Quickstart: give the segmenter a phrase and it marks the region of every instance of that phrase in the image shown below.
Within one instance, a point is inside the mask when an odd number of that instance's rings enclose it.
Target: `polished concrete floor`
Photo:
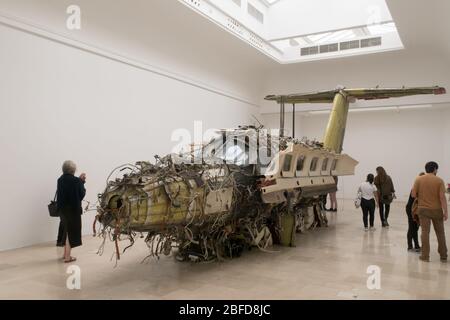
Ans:
[[[108,244],[102,256],[95,255],[101,239],[85,236],[83,247],[74,250],[74,255],[79,259],[74,264],[81,268],[81,290],[68,290],[66,285],[68,265],[56,260],[63,253],[52,244],[44,244],[0,253],[0,299],[450,299],[450,264],[441,263],[437,254],[436,237],[432,235],[432,246],[431,263],[419,261],[417,253],[408,253],[406,249],[406,236],[407,222],[403,203],[393,203],[389,229],[382,229],[376,219],[377,230],[373,232],[363,232],[361,213],[354,208],[351,201],[341,202],[339,213],[328,213],[330,224],[328,228],[318,229],[297,236],[297,247],[273,247],[276,252],[268,253],[255,250],[247,252],[240,258],[224,262],[201,264],[176,262],[173,257],[163,257],[159,260],[151,259],[145,263],[140,263],[148,250],[142,240],[124,254],[115,268],[115,262],[110,260],[113,250],[112,243]],[[381,267],[380,289],[368,289],[367,284],[368,277],[367,268],[372,265]],[[449,223],[446,223],[447,236],[450,237]]]

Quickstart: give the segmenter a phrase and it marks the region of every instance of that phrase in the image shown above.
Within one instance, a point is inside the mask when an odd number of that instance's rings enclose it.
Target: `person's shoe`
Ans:
[[[372,231],[376,231],[376,228],[372,226],[372,228],[371,226],[369,230]]]
[[[417,253],[420,253],[421,251],[421,247],[417,247],[413,250]]]
[[[369,228],[365,227],[364,230],[366,232],[370,231],[369,230]]]
[[[388,227],[389,227],[389,223],[386,221],[385,222],[385,226]]]
[[[428,262],[430,261],[429,258],[425,258],[421,256],[419,258],[421,261]]]
[[[412,247],[408,247],[407,251],[410,252],[412,252],[416,250]]]
[[[77,259],[74,257],[70,257],[69,259],[65,258],[64,261],[64,263],[68,263],[75,262]]]
[[[447,263],[447,257],[443,258],[442,258],[439,260],[443,263]]]

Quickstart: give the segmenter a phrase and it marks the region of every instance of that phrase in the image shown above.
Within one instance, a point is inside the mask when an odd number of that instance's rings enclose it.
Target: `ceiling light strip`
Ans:
[[[366,28],[370,26],[383,25],[390,23],[394,23],[394,21],[392,20],[387,20],[374,24],[370,24],[353,26],[331,30],[317,32],[313,33],[305,34],[295,34],[291,36],[277,38],[267,39],[268,42],[271,42],[284,40],[288,40],[292,38],[299,38],[311,36],[317,36],[323,34],[336,32],[349,30],[362,28]]]

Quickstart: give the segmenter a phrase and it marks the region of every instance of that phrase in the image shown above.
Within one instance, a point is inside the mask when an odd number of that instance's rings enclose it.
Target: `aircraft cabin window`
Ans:
[[[333,171],[336,170],[338,159],[334,159],[333,161],[331,170]]]
[[[316,157],[314,158],[313,158],[311,162],[310,169],[311,172],[315,172],[317,168],[317,166],[318,158]]]
[[[322,167],[322,171],[326,171],[328,166],[328,161],[329,159],[327,158],[323,160]]]
[[[292,155],[286,155],[284,161],[283,167],[283,171],[290,171],[292,159]]]
[[[302,171],[304,167],[305,157],[306,156],[299,156],[297,160],[296,172],[297,171]]]

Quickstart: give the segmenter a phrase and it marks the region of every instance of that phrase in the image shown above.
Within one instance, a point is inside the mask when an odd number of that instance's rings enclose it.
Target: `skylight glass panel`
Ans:
[[[265,0],[265,2],[269,4],[270,5],[271,5],[279,1],[280,0]]]
[[[300,45],[305,46],[313,44],[313,42],[307,37],[299,37],[294,39],[298,42],[299,42]]]
[[[248,8],[247,8],[249,15],[250,15],[258,21],[258,22],[263,23],[264,23],[264,14],[261,12],[255,7],[249,3],[248,4]]]
[[[312,43],[317,43],[321,41],[324,38],[331,35],[333,33],[329,32],[328,33],[324,33],[320,34],[306,36],[307,39]]]
[[[278,49],[281,51],[285,51],[287,48],[292,47],[292,44],[290,40],[288,39],[284,40],[281,40],[272,42],[272,46],[273,45]]]
[[[316,44],[321,44],[344,41],[349,41],[365,35],[380,35],[395,32],[397,31],[395,23],[391,22],[383,24],[372,25],[362,28],[354,28],[318,34],[310,35],[295,39],[303,39],[302,43],[309,45]]]
[[[333,32],[322,38],[316,42],[319,44],[330,42],[335,42],[345,40],[350,40],[355,38],[356,34],[351,30],[343,30],[339,31]]]
[[[373,25],[367,26],[367,28],[369,31],[371,35],[379,35],[388,33],[395,32],[397,31],[396,26],[394,22],[389,22],[391,23]]]
[[[232,0],[232,2],[234,2],[237,6],[241,7],[241,0]]]

